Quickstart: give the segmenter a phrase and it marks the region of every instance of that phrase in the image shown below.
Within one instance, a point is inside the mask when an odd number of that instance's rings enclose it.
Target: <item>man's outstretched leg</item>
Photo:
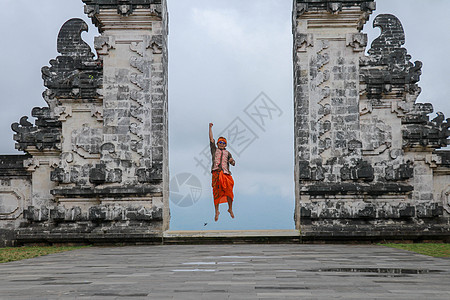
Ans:
[[[229,212],[231,217],[234,218],[234,214],[232,210],[232,202],[233,202],[231,198],[227,196],[228,208],[229,206],[228,211]]]
[[[219,204],[215,205],[215,220],[217,223],[219,216],[220,212],[219,211]]]

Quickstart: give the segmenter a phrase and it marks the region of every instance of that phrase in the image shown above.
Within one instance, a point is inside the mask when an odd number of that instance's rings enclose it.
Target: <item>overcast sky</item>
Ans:
[[[170,27],[169,44],[169,99],[170,169],[172,177],[184,173],[191,174],[200,181],[202,191],[197,202],[187,207],[179,207],[171,202],[171,229],[268,229],[293,228],[294,189],[293,170],[293,126],[291,0],[169,0]],[[16,154],[10,125],[24,115],[30,116],[32,107],[47,105],[41,96],[44,89],[41,77],[41,67],[49,65],[49,60],[57,57],[56,40],[61,25],[70,18],[83,18],[90,26],[90,32],[82,36],[91,45],[98,32],[84,14],[82,0],[2,0],[0,34],[2,38],[0,64],[2,68],[0,84],[2,105],[0,121],[0,154]],[[450,0],[378,0],[376,10],[363,30],[369,34],[369,44],[379,33],[379,29],[372,29],[372,20],[377,14],[388,13],[396,15],[402,23],[406,34],[406,47],[413,60],[424,62],[420,84],[422,91],[418,102],[431,102],[436,110],[450,117],[450,82],[449,78],[450,62],[447,54],[450,47]],[[224,205],[219,223],[213,223],[213,208],[209,174],[205,174],[195,161],[203,158],[200,154],[208,144],[208,122],[213,122],[215,138],[224,130],[238,124],[248,129],[253,138],[246,148],[235,146],[236,167],[232,169],[235,180],[235,220],[230,220]],[[260,127],[244,112],[263,91],[266,103],[275,103],[277,109],[270,120]],[[184,186],[177,195],[187,195],[191,190]]]

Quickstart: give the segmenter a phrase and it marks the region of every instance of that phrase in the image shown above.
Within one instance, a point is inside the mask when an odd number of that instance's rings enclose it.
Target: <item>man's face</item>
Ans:
[[[223,141],[219,141],[217,144],[219,149],[222,150],[226,147],[226,143]]]

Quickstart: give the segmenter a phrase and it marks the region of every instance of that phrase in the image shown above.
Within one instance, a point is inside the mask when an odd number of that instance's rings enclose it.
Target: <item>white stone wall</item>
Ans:
[[[0,179],[0,229],[14,229],[18,227],[25,207],[31,205],[31,182],[26,178],[17,178],[11,177],[9,178],[4,178]]]
[[[371,43],[368,57],[364,54],[368,38],[361,30],[370,13],[375,9],[374,1],[338,1],[331,3],[323,1],[295,0],[294,5],[294,27],[295,133],[296,159],[295,163],[296,199],[295,217],[296,227],[307,235],[351,236],[388,235],[395,231],[409,236],[450,232],[445,216],[450,212],[447,194],[450,170],[447,155],[433,152],[448,143],[448,124],[441,115],[431,121],[428,116],[432,111],[432,105],[415,103],[420,91],[418,84],[422,62],[412,63],[406,49],[402,47],[405,41],[402,24],[395,16],[386,14],[376,16],[373,25],[381,28],[381,35]]]

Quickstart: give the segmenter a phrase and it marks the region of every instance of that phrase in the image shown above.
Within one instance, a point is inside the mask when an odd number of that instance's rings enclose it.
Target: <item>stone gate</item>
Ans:
[[[80,35],[89,28],[81,19],[71,19],[62,26],[57,41],[58,56],[42,69],[47,106],[33,109],[34,125],[25,116],[12,126],[16,148],[26,154],[0,156],[0,244],[39,242],[139,242],[160,241],[163,233],[170,227],[169,198],[167,90],[168,62],[167,54],[168,16],[166,0],[83,0],[87,13],[101,33],[94,41],[98,59]],[[432,104],[415,103],[420,91],[418,84],[422,62],[412,62],[403,46],[405,38],[401,22],[393,15],[378,15],[373,25],[381,28],[381,35],[375,39],[366,55],[367,37],[361,30],[375,8],[374,0],[294,0],[293,19],[294,55],[295,175],[296,189],[295,224],[304,239],[448,239],[450,235],[450,151],[437,151],[449,144],[449,120],[439,113],[431,120]]]
[[[17,149],[28,153],[21,157],[2,157],[5,174],[2,178],[2,184],[8,193],[0,200],[11,204],[10,208],[5,208],[2,217],[2,228],[14,228],[16,239],[21,242],[40,241],[120,241],[152,240],[169,228],[167,86],[167,38],[168,32],[166,0],[132,0],[128,1],[94,0],[84,0],[85,11],[102,34],[95,39],[95,47],[99,58],[95,59],[90,47],[81,39],[81,32],[89,30],[87,25],[82,19],[71,19],[62,26],[57,39],[57,49],[60,55],[49,62],[50,66],[42,67],[42,76],[47,89],[43,95],[48,107],[33,109],[32,116],[36,118],[35,124],[30,123],[25,116],[12,126]],[[13,165],[24,165],[11,174]]]
[[[381,35],[373,41],[366,56],[367,35],[360,31],[375,8],[375,1],[359,0],[321,1],[309,0],[295,0],[294,4],[293,21],[294,46],[295,126],[295,171],[296,193],[295,223],[305,237],[334,239],[374,237],[391,238],[435,238],[449,235],[450,165],[450,151],[436,151],[449,144],[449,119],[445,120],[441,112],[431,121],[429,115],[434,111],[430,103],[415,103],[420,91],[418,84],[422,65],[421,61],[411,62],[411,57],[402,46],[405,42],[405,36],[401,22],[394,15],[384,14],[376,16],[373,26],[381,28]]]

